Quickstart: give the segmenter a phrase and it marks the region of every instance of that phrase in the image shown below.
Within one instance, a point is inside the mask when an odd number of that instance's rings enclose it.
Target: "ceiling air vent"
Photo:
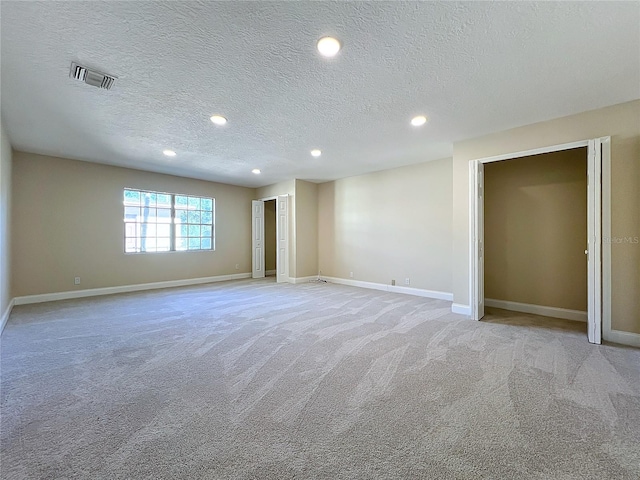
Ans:
[[[70,73],[70,77],[84,82],[89,85],[109,90],[113,85],[117,77],[105,74],[80,65],[72,61]]]

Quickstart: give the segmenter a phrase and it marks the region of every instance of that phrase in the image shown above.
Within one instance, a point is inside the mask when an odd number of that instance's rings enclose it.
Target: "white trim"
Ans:
[[[452,314],[453,313],[469,316],[470,316],[472,312],[471,306],[470,305],[466,305],[453,303],[451,307]]]
[[[453,301],[453,294],[448,292],[434,291],[409,287],[388,285],[384,284],[347,279],[335,277],[321,277],[331,283],[339,284],[396,293],[412,295],[421,297],[437,299],[449,301]],[[304,278],[315,279],[318,277],[306,277]]]
[[[277,195],[275,196],[266,197],[258,199],[259,201],[263,201],[263,202],[267,201],[276,200],[277,202],[278,197]]]
[[[265,273],[266,276],[275,275],[276,275],[277,270],[275,269],[271,270],[266,270]]]
[[[106,295],[139,291],[185,286],[218,282],[241,279],[251,278],[251,273],[239,273],[226,275],[167,281],[139,284],[119,286],[90,289],[42,294],[17,297],[13,299],[15,305],[20,305],[62,300]]]
[[[587,242],[588,254],[587,258],[588,282],[588,338],[590,343],[600,344],[602,337],[602,225],[602,204],[601,200],[602,180],[602,143],[599,139],[589,140],[587,178],[588,182],[587,193],[588,200],[587,205]]]
[[[630,332],[626,332],[617,330],[610,330],[609,334],[605,338],[605,340],[611,342],[629,346],[636,347],[640,348],[640,334]]]
[[[313,280],[317,279],[317,276],[308,276],[304,277],[289,277],[288,279],[289,283],[293,284],[297,284],[308,283]]]
[[[491,307],[499,308],[512,311],[534,314],[549,317],[565,319],[584,322],[587,322],[587,312],[556,307],[552,307],[501,300],[485,298],[485,305]]]
[[[484,261],[483,254],[484,232],[484,195],[482,191],[484,188],[484,165],[481,161],[478,160],[469,162],[469,179],[470,183],[469,188],[470,213],[470,223],[469,227],[472,240],[469,242],[470,248],[470,292],[469,294],[471,311],[470,316],[472,320],[481,320],[484,315]]]
[[[469,225],[468,223],[469,237],[468,251],[469,257],[469,287],[468,298],[470,303],[468,307],[469,311],[468,315],[473,319],[473,311],[472,304],[478,300],[475,297],[476,282],[479,276],[475,273],[476,264],[475,260],[476,256],[475,248],[476,218],[476,178],[475,174],[477,161],[473,160],[469,162],[469,182],[468,186],[469,198]],[[459,306],[461,311],[464,306],[460,304],[454,304]],[[461,313],[455,311],[453,313]]]
[[[602,238],[611,238],[611,145],[610,136],[600,138],[602,145],[602,213]],[[612,331],[611,322],[611,295],[612,287],[611,264],[611,257],[612,247],[611,242],[603,242],[601,251],[602,255],[602,338],[606,340],[610,340]]]
[[[1,335],[6,325],[11,313],[13,307],[15,303],[15,299],[12,298],[7,307],[0,320],[0,335]]]
[[[477,159],[482,163],[489,163],[498,161],[509,160],[529,156],[531,156],[560,151],[584,147],[588,147],[589,140],[583,140],[569,143],[550,146],[524,151],[522,151]]]

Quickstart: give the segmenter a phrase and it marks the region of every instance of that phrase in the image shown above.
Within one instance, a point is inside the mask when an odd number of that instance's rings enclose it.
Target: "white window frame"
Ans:
[[[161,253],[159,254],[189,252],[211,252],[215,251],[215,203],[215,197],[211,197],[189,194],[165,192],[129,187],[123,187],[123,252],[128,255],[149,254]],[[170,197],[170,209],[171,213],[170,218],[169,250],[143,251],[127,251],[127,238],[133,238],[127,235],[127,224],[139,225],[143,222],[127,222],[126,215],[126,207],[136,206],[134,205],[127,205],[124,195],[125,191],[133,191],[141,194],[148,193],[158,195],[166,195]],[[176,210],[189,210],[189,208],[180,208],[176,203],[176,197],[182,197],[180,196],[211,200],[212,204],[212,208],[211,212],[212,216],[211,229],[211,248],[188,249],[177,249],[176,244],[177,235],[176,230],[177,225],[176,220]],[[210,224],[200,223],[200,228],[204,225],[208,226]],[[200,235],[200,239],[210,237]],[[206,210],[198,209],[201,212]],[[187,242],[189,237],[187,236]]]

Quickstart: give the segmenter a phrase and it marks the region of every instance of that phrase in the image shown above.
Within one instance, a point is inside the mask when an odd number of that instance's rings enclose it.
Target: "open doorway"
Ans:
[[[277,215],[276,200],[274,199],[264,201],[264,218],[265,240],[264,244],[265,256],[265,276],[275,278],[276,274],[277,235],[276,231],[277,219]]]
[[[572,327],[577,331],[587,331],[588,288],[587,283],[587,259],[585,253],[587,246],[587,146],[490,163],[484,165],[484,245],[485,265],[484,274],[486,311],[499,319],[505,312],[496,312],[493,308],[583,322],[582,327],[578,324]],[[539,318],[541,325],[555,326],[551,319]],[[525,321],[534,318],[524,316]]]
[[[610,247],[603,248],[602,238],[610,236],[611,227],[610,222],[611,203],[610,180],[610,136],[594,139],[507,154],[470,161],[469,192],[470,205],[469,214],[469,258],[470,262],[469,293],[472,319],[479,320],[484,316],[485,294],[484,184],[484,166],[489,163],[578,148],[587,147],[587,244],[585,252],[587,259],[587,334],[589,342],[597,344],[601,343],[603,327],[606,338],[611,329],[611,268]]]
[[[276,197],[265,198],[252,201],[252,278],[263,278],[269,274],[275,273],[276,281],[280,283],[289,281],[289,244],[288,237],[289,213],[289,195],[281,195]],[[275,242],[272,234],[274,227],[273,222],[275,222]],[[269,258],[269,267],[275,267],[267,269],[267,258]],[[275,256],[275,262],[272,261]]]

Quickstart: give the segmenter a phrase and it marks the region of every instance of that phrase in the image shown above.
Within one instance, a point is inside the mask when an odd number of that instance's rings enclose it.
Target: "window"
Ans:
[[[129,189],[124,190],[125,253],[158,252],[202,250],[214,250],[214,218],[215,200],[211,198]]]

